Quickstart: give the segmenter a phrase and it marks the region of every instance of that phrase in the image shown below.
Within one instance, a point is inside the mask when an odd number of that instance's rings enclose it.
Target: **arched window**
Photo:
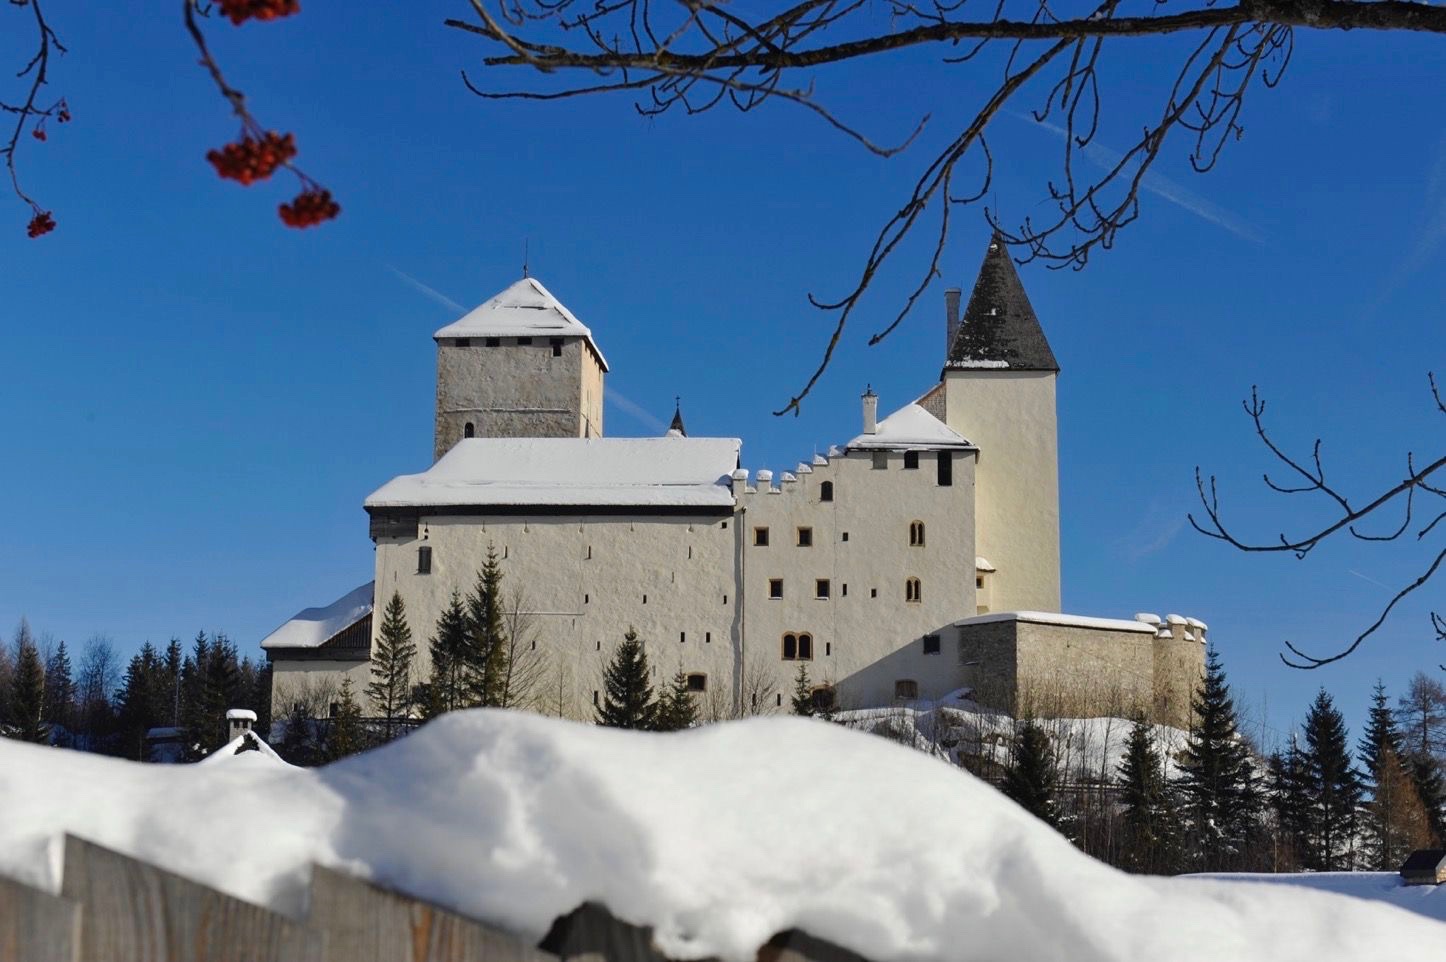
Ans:
[[[464,438],[473,438],[475,435],[475,430],[472,422],[466,422],[464,426]]]
[[[918,683],[914,680],[903,679],[895,681],[895,699],[910,700],[918,698]]]
[[[798,639],[793,633],[786,633],[782,639],[782,660],[795,660],[798,656]]]
[[[812,660],[813,656],[813,640],[811,634],[803,633],[798,636],[798,660]]]
[[[921,601],[921,582],[919,578],[915,577],[911,577],[906,580],[906,602],[913,603],[917,603]]]
[[[910,522],[909,529],[909,542],[910,546],[924,546],[925,542],[925,526],[922,521],[917,520]]]
[[[834,489],[833,482],[829,481],[823,481],[820,486],[820,501],[825,502],[832,502],[834,498]]]

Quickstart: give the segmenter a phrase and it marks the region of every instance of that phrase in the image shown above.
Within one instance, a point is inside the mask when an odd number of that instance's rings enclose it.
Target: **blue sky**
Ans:
[[[0,244],[6,266],[0,324],[0,491],[9,510],[0,544],[0,638],[21,618],[73,644],[105,633],[127,654],[145,641],[223,630],[254,655],[259,639],[301,607],[327,602],[370,577],[372,555],[361,499],[394,474],[422,470],[430,460],[434,362],[431,332],[517,278],[527,244],[533,273],[590,325],[613,367],[607,414],[609,434],[652,434],[680,393],[691,433],[742,436],[746,466],[782,468],[856,432],[865,382],[893,409],[934,383],[943,346],[942,289],[971,286],[988,234],[977,209],[958,217],[944,273],[908,322],[877,348],[864,343],[891,315],[928,254],[922,239],[907,245],[871,291],[835,362],[798,418],[772,416],[809,374],[831,323],[804,295],[837,296],[929,157],[981,96],[979,74],[916,52],[818,74],[819,97],[883,140],[932,115],[923,138],[900,158],[879,160],[795,107],[641,119],[623,96],[548,104],[480,101],[460,85],[459,69],[476,69],[483,48],[439,23],[466,3],[362,5],[308,0],[301,16],[270,25],[209,24],[216,55],[266,125],[296,132],[302,165],[332,189],[345,209],[339,221],[305,233],[281,228],[274,207],[293,192],[285,181],[245,189],[217,180],[203,156],[236,133],[173,13],[111,5],[50,13],[71,52],[52,72],[76,119],[20,155],[26,185],[60,223],[56,233],[32,242],[14,202]],[[1446,131],[1430,93],[1446,87],[1446,63],[1428,38],[1301,35],[1286,83],[1247,102],[1244,137],[1207,177],[1191,173],[1183,140],[1167,145],[1140,219],[1081,273],[1024,267],[1022,277],[1063,368],[1059,387],[1065,608],[1094,615],[1176,611],[1209,621],[1244,708],[1269,741],[1300,717],[1319,684],[1331,690],[1357,727],[1376,676],[1398,692],[1412,673],[1446,660],[1425,623],[1429,601],[1446,608],[1439,578],[1347,662],[1308,674],[1278,663],[1284,638],[1327,653],[1371,621],[1394,587],[1426,567],[1420,546],[1326,545],[1307,560],[1238,554],[1188,531],[1196,463],[1220,476],[1227,509],[1245,531],[1269,539],[1283,525],[1327,516],[1268,494],[1258,481],[1268,463],[1238,405],[1258,383],[1281,441],[1301,451],[1320,433],[1329,469],[1343,487],[1364,494],[1399,478],[1406,450],[1439,454],[1444,424],[1431,408],[1425,372],[1446,373],[1446,327],[1440,315],[1446,232]],[[1060,138],[1022,117],[1040,93],[994,124],[995,202],[1015,222],[1041,202]],[[1176,42],[1157,39],[1116,49],[1106,72],[1103,150],[1122,149],[1159,97]],[[16,51],[13,22],[0,51]]]

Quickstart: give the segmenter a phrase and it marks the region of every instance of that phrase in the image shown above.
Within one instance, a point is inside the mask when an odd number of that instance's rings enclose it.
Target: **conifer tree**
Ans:
[[[1352,867],[1353,857],[1351,846],[1357,823],[1357,812],[1362,792],[1359,774],[1352,765],[1348,749],[1348,736],[1342,715],[1334,706],[1330,695],[1322,688],[1310,709],[1304,727],[1306,745],[1303,754],[1305,787],[1309,806],[1307,844],[1303,855],[1307,868],[1326,871]]]
[[[1003,793],[1034,815],[1052,826],[1058,827],[1058,813],[1054,795],[1055,775],[1048,734],[1033,719],[1025,721],[1014,739],[1013,762],[1006,772],[1001,788]]]
[[[1364,812],[1366,868],[1381,871],[1393,871],[1399,868],[1406,856],[1417,849],[1431,847],[1434,841],[1426,810],[1422,804],[1414,782],[1391,745],[1387,743],[1381,747],[1378,760],[1378,771],[1372,797]]]
[[[460,593],[454,589],[449,603],[439,617],[430,643],[431,671],[423,703],[426,716],[430,718],[465,706],[467,667],[464,650],[467,643],[467,614]]]
[[[792,697],[792,710],[795,715],[810,717],[815,714],[812,689],[806,663],[800,661],[795,678],[794,691]]]
[[[501,706],[505,699],[506,649],[502,584],[503,573],[495,547],[489,545],[484,565],[479,571],[476,583],[467,600],[467,637],[465,649],[468,691],[468,704],[478,706]]]
[[[1174,816],[1161,758],[1153,742],[1153,729],[1141,716],[1131,727],[1125,751],[1118,770],[1121,789],[1122,818],[1125,830],[1124,865],[1134,871],[1163,874],[1173,868]]]
[[[407,716],[410,706],[412,665],[416,650],[411,630],[406,621],[405,606],[399,592],[395,592],[386,607],[371,662],[371,681],[366,691],[377,711],[385,720],[387,739],[394,738],[394,721]]]
[[[332,718],[326,744],[325,761],[330,762],[358,753],[366,747],[366,733],[363,725],[361,708],[354,695],[350,678],[346,678],[342,683],[337,709]]]
[[[639,638],[635,629],[630,627],[605,671],[603,704],[597,710],[597,723],[602,726],[639,730],[650,730],[655,727],[657,707],[649,681],[649,668],[644,644]]]
[[[27,629],[16,638],[16,662],[13,675],[10,703],[13,723],[16,729],[16,737],[25,741],[43,743],[48,740],[49,730],[43,718],[44,704],[44,674],[38,650]],[[22,621],[22,628],[28,627]]]
[[[1403,759],[1419,798],[1425,810],[1431,834],[1438,843],[1446,842],[1446,784],[1443,784],[1442,766],[1432,754]]]
[[[1279,838],[1279,852],[1275,867],[1277,871],[1297,868],[1303,862],[1310,832],[1310,804],[1304,758],[1296,736],[1292,733],[1289,747],[1285,752],[1273,755],[1269,764],[1271,805],[1275,813]]]
[[[1206,673],[1192,700],[1193,721],[1181,762],[1182,774],[1180,785],[1189,859],[1196,869],[1208,871],[1231,868],[1258,827],[1261,801],[1254,787],[1255,773],[1248,747],[1239,732],[1236,714],[1218,651],[1212,648],[1207,655]]]
[[[170,726],[170,681],[160,655],[151,643],[147,642],[128,664],[123,680],[119,698],[119,719],[121,727],[121,751],[124,756],[139,761],[147,760],[146,736],[151,727]]]
[[[680,666],[670,684],[659,697],[655,724],[656,731],[679,731],[691,727],[697,720],[697,708],[687,682],[687,676]]]
[[[46,662],[44,673],[44,716],[47,721],[68,731],[73,728],[76,690],[66,645],[62,639]]]
[[[1371,784],[1378,782],[1380,775],[1380,756],[1383,748],[1389,748],[1398,756],[1402,753],[1401,736],[1394,714],[1389,707],[1384,684],[1379,678],[1373,690],[1372,702],[1365,731],[1357,747],[1358,757],[1362,765],[1362,772]]]

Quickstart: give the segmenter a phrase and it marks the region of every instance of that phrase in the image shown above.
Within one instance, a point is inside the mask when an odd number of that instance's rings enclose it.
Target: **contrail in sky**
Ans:
[[[640,405],[613,388],[609,388],[605,395],[605,401],[609,402],[640,423],[660,434],[667,430],[667,424],[652,414]],[[467,308],[438,291],[393,266],[388,264],[387,269],[413,289],[437,303],[450,309],[459,314],[466,313]]]
[[[1207,221],[1253,243],[1264,244],[1264,238],[1235,215],[1193,192],[1165,176],[1150,170],[1144,174],[1140,186],[1147,191],[1161,197]],[[1125,155],[1093,140],[1081,150],[1085,158],[1103,170],[1112,170]],[[1068,130],[1046,121],[1036,121],[1033,117],[1011,112],[1015,118],[1048,131],[1063,139],[1069,138]]]

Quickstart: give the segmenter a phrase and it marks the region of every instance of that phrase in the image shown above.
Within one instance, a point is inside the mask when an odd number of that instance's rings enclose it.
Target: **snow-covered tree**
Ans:
[[[367,688],[367,694],[378,713],[386,720],[386,738],[394,738],[394,725],[397,720],[406,716],[410,709],[412,667],[416,649],[411,630],[406,620],[405,606],[399,592],[395,591],[385,609],[371,661],[371,681]]]
[[[698,714],[697,707],[688,686],[686,673],[680,666],[672,680],[671,684],[662,691],[658,700],[656,717],[654,727],[656,731],[679,731],[689,728],[696,722]]]
[[[638,730],[652,730],[655,726],[658,707],[649,680],[650,671],[644,644],[634,628],[630,627],[605,671],[603,703],[596,712],[597,723],[603,726]]]
[[[1236,714],[1218,651],[1212,648],[1207,656],[1206,673],[1192,701],[1193,721],[1180,763],[1182,771],[1180,786],[1187,858],[1199,870],[1212,871],[1232,868],[1258,827],[1262,801],[1256,791],[1254,767],[1248,745],[1240,733]]]
[[[1055,796],[1055,772],[1050,750],[1050,740],[1044,729],[1031,719],[1024,722],[1015,736],[1012,762],[1006,772],[1001,788],[1004,793],[1032,814],[1053,826],[1058,826],[1058,812]]]

